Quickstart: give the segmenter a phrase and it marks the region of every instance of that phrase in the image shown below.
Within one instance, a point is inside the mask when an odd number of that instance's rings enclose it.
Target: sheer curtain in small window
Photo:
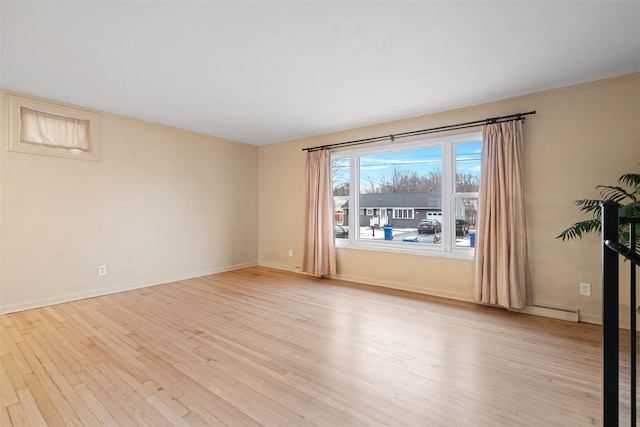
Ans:
[[[21,142],[33,145],[71,150],[89,151],[90,147],[90,131],[89,120],[77,119],[49,113],[33,110],[23,107],[20,110],[21,123],[20,136]]]

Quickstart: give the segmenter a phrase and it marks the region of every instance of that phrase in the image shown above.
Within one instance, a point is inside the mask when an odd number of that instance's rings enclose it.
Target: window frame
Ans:
[[[404,208],[393,208],[392,219],[406,219],[413,220],[415,217],[415,209],[413,208],[406,208],[402,207]],[[404,213],[408,214],[406,216],[400,215],[397,214],[401,212],[404,214]]]
[[[96,112],[28,97],[7,92],[7,151],[84,160],[99,162],[100,150],[100,115]],[[85,151],[61,147],[57,147],[27,143],[21,141],[21,128],[22,124],[21,113],[22,108],[69,118],[89,121],[89,149]]]
[[[337,150],[332,153],[332,159],[348,159],[350,167],[350,185],[348,221],[350,231],[348,239],[336,239],[336,248],[344,248],[412,254],[472,260],[475,254],[475,248],[460,246],[456,246],[455,197],[477,197],[479,193],[456,193],[456,163],[455,148],[457,144],[461,144],[482,141],[482,132],[476,131],[459,134],[422,139],[409,142],[380,145],[369,147]],[[360,239],[358,214],[362,211],[359,205],[360,181],[360,158],[364,156],[435,147],[440,147],[442,155],[442,200],[441,221],[443,229],[449,231],[441,234],[441,242],[437,244],[426,244],[416,245],[409,242]],[[397,208],[393,209],[393,219]],[[406,208],[413,210],[415,219],[415,208]]]

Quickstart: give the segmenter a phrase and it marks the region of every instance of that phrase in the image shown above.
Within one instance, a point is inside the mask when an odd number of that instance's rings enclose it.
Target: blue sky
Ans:
[[[361,190],[365,187],[370,186],[371,181],[378,182],[383,176],[390,177],[394,168],[417,172],[419,176],[427,175],[431,172],[442,169],[441,147],[431,147],[422,149],[372,155],[361,157]],[[458,173],[471,173],[479,177],[480,167],[481,142],[456,144],[456,167]],[[337,170],[334,176],[334,183],[348,182],[349,176],[347,168]],[[346,163],[338,163],[344,167]]]
[[[389,178],[394,168],[412,172],[416,172],[419,176],[423,176],[427,175],[431,172],[442,169],[442,156],[440,147],[434,147],[432,148],[381,154],[361,157],[360,164],[361,188],[369,184],[371,180],[378,182],[383,176]]]

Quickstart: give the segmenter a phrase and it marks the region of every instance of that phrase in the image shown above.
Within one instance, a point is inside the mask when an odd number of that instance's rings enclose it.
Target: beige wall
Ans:
[[[258,148],[251,146],[108,114],[101,112],[101,160],[94,162],[11,152],[6,152],[5,93],[1,95],[2,139],[0,153],[0,312],[4,312],[191,277],[257,264],[257,190]],[[98,277],[98,265],[107,265],[107,276]]]
[[[574,199],[596,197],[595,184],[613,184],[622,173],[640,170],[640,74],[550,91],[477,106],[256,148],[246,145],[104,113],[102,117],[100,163],[18,153],[6,152],[4,94],[0,95],[2,139],[0,153],[0,313],[257,264],[298,272],[302,253],[305,147],[431,127],[537,109],[537,113],[525,122],[525,188],[534,298],[537,304],[580,310],[581,320],[600,322],[600,249],[597,237],[566,243],[554,237],[569,224],[583,218],[573,204]],[[338,249],[338,277],[351,280],[470,301],[474,267],[471,261],[346,249]],[[579,282],[593,283],[593,297],[578,296]],[[108,276],[97,276],[98,265],[107,265]]]
[[[614,184],[619,176],[630,171],[640,172],[640,74],[544,92],[462,109],[261,147],[259,153],[259,265],[295,271],[301,264],[304,191],[303,187],[305,154],[301,149],[305,147],[433,127],[489,117],[536,110],[537,114],[526,119],[525,127],[525,191],[534,302],[541,305],[579,310],[581,321],[600,322],[600,248],[598,237],[589,237],[579,241],[565,242],[555,239],[557,234],[573,222],[584,219],[573,203],[576,199],[599,197],[594,187],[599,184]],[[338,252],[338,277],[350,280],[466,300],[470,300],[473,280],[473,262],[469,261],[341,248]],[[580,297],[578,291],[580,282],[592,283],[593,297]],[[288,249],[293,249],[294,257],[288,257]]]

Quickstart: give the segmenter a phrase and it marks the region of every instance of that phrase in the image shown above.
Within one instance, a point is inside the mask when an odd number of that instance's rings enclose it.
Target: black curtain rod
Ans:
[[[395,139],[428,134],[461,129],[502,122],[517,120],[525,121],[525,116],[530,115],[536,115],[536,110],[524,113],[519,113],[506,116],[497,117],[463,123],[456,124],[400,133],[356,140],[305,148],[302,150],[309,152],[349,146],[359,145],[389,140],[393,143]]]

